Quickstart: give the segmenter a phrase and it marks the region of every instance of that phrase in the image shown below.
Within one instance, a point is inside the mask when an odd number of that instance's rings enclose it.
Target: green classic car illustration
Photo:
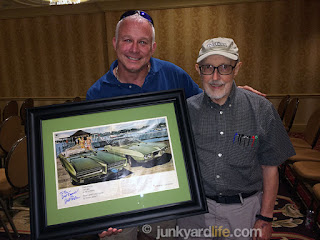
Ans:
[[[118,139],[114,140],[108,145],[104,146],[104,150],[112,154],[115,154],[127,158],[128,162],[131,167],[139,166],[150,167],[157,165],[163,164],[171,160],[171,154],[167,153],[168,145],[164,142],[143,142],[136,139],[130,138],[124,138],[122,139]]]
[[[103,151],[94,151],[90,150],[84,152],[73,154],[67,156],[63,154],[59,154],[58,158],[59,158],[63,166],[71,177],[72,183],[73,185],[86,184],[93,182],[103,181],[118,173],[122,171],[127,164],[127,158],[116,155]]]

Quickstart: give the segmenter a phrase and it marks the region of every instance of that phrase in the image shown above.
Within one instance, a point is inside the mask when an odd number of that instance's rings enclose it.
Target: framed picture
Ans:
[[[31,239],[62,239],[76,236],[99,233],[110,227],[124,228],[199,214],[208,212],[199,170],[197,158],[183,90],[166,91],[106,99],[69,103],[39,107],[28,109],[27,116],[27,125],[29,176],[31,207]]]

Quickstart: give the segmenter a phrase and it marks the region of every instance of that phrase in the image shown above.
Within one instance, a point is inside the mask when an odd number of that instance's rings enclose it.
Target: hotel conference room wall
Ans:
[[[200,85],[199,77],[194,69],[195,59],[203,41],[209,38],[223,36],[234,38],[238,45],[243,66],[236,80],[238,85],[249,85],[268,94],[270,98],[276,105],[281,97],[285,94],[295,94],[303,96],[300,106],[304,111],[297,116],[297,124],[305,124],[315,106],[319,106],[320,92],[320,14],[320,2],[316,0],[297,0],[293,1],[274,1],[243,3],[182,8],[160,9],[146,9],[155,21],[157,49],[154,56],[175,63],[187,71],[196,82]],[[4,19],[0,20],[0,106],[2,110],[6,101],[13,99],[23,100],[28,97],[33,97],[36,101],[36,105],[42,105],[63,102],[76,96],[85,97],[86,90],[109,69],[109,65],[116,58],[111,44],[116,24],[123,10],[89,13],[27,17]]]

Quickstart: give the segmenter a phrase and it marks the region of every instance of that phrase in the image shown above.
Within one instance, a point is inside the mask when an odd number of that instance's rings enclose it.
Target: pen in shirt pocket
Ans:
[[[258,136],[256,135],[252,135],[252,136],[250,135],[240,134],[236,132],[233,138],[233,143],[237,142],[236,141],[236,139],[239,145],[248,146],[254,147],[256,145],[258,138]]]

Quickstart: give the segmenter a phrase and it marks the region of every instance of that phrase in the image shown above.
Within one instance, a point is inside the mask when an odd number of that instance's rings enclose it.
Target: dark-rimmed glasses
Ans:
[[[214,72],[216,68],[218,72],[221,75],[230,75],[237,64],[235,66],[223,64],[216,67],[211,65],[203,65],[199,66],[200,72],[203,75],[212,75]]]
[[[137,10],[131,10],[127,11],[121,15],[120,20],[121,20],[129,16],[131,16],[135,14],[138,14],[142,17],[146,19],[154,26],[153,20],[150,15],[143,11]]]

